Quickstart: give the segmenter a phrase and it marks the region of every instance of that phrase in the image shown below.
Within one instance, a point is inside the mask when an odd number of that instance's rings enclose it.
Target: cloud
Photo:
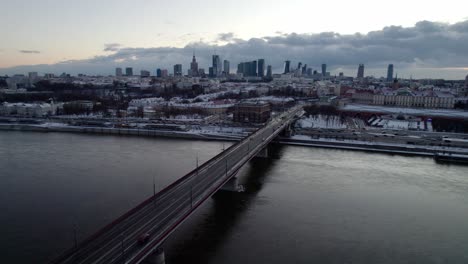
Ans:
[[[18,52],[25,54],[39,54],[40,52],[41,51],[33,50],[21,50]]]
[[[134,67],[136,71],[140,69],[147,69],[153,71],[157,68],[163,68],[172,69],[174,64],[182,63],[184,72],[188,69],[193,50],[195,50],[200,67],[207,71],[211,63],[211,56],[215,50],[223,58],[231,61],[231,68],[236,68],[237,63],[262,58],[266,59],[266,63],[273,66],[274,71],[280,72],[285,60],[291,60],[295,66],[299,61],[315,69],[319,69],[322,63],[328,63],[330,71],[344,70],[346,74],[354,76],[357,70],[357,65],[363,62],[366,66],[366,74],[373,71],[380,76],[385,75],[385,68],[390,63],[395,64],[395,70],[400,73],[407,71],[409,76],[413,70],[419,74],[414,76],[432,77],[437,78],[447,76],[447,71],[432,71],[430,76],[424,75],[424,69],[451,68],[468,68],[468,20],[453,24],[425,21],[420,21],[411,27],[391,26],[364,34],[341,34],[334,32],[328,32],[304,34],[278,32],[274,35],[245,40],[236,38],[235,34],[231,32],[218,34],[214,42],[205,41],[191,42],[182,48],[168,47],[146,48],[136,48],[122,47],[117,43],[106,44],[106,50],[114,52],[111,54],[47,66],[48,71],[59,72],[67,71],[73,74],[80,73],[97,74],[112,74],[115,67]],[[35,71],[44,72],[39,67],[35,67]],[[29,68],[25,66],[16,70]],[[460,71],[456,77],[461,75]]]
[[[109,52],[114,52],[119,50],[122,45],[118,43],[111,43],[103,45],[105,46],[104,51]]]

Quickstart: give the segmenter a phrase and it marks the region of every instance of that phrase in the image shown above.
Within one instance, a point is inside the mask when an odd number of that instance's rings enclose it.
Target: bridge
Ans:
[[[303,107],[297,106],[272,119],[264,126],[249,136],[227,149],[159,192],[149,198],[74,247],[52,262],[53,264],[78,263],[122,263],[133,264],[140,263],[149,256],[158,257],[157,251],[169,235],[173,232],[199,207],[216,192],[222,188],[235,190],[237,186],[235,176],[244,164],[256,156],[266,155],[268,144],[284,130],[288,129],[296,114],[301,111]]]

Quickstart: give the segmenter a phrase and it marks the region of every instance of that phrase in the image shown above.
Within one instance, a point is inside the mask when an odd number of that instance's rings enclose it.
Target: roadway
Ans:
[[[243,165],[251,159],[285,128],[291,123],[297,113],[302,110],[301,107],[295,107],[280,115],[273,118],[263,127],[248,137],[237,143],[159,192],[100,230],[92,236],[78,244],[76,248],[71,249],[51,263],[71,263],[75,264],[82,263],[140,263],[165,241],[164,240],[181,224],[206,200],[210,197],[232,178]],[[143,243],[138,240],[142,234],[149,234],[149,240]]]

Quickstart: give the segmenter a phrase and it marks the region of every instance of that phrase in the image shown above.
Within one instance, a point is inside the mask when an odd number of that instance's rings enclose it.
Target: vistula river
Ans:
[[[207,201],[164,245],[167,264],[188,263],[334,263],[468,263],[468,167],[436,164],[433,159],[303,147],[275,146],[270,159],[255,159],[245,166],[238,175],[246,190],[244,193],[219,195]],[[39,133],[0,131],[0,263],[45,263],[74,245],[74,228],[79,241],[153,194],[153,178],[158,190],[195,168],[197,156],[201,163],[219,153],[223,147],[223,142],[212,142],[148,138],[53,133]]]

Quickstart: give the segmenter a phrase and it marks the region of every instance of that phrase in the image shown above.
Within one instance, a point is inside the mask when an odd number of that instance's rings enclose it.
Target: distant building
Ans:
[[[265,75],[265,60],[263,59],[259,59],[258,62],[258,76],[260,77],[264,77]]]
[[[271,109],[270,104],[263,102],[243,102],[236,105],[233,117],[234,122],[251,123],[263,123],[267,122],[270,117],[271,113]]]
[[[218,77],[220,76],[222,72],[222,68],[220,56],[218,55],[213,55],[212,58],[212,63],[213,73],[212,77]]]
[[[141,70],[140,75],[142,77],[150,77],[150,72],[146,70]]]
[[[206,73],[205,74],[205,69],[203,68],[199,68],[198,73],[199,76],[201,77],[205,77]]]
[[[169,74],[167,69],[163,69],[161,72],[161,76],[162,78],[166,78],[170,75]]]
[[[302,62],[299,62],[298,65],[297,70],[301,70],[302,68]]]
[[[230,73],[230,62],[228,60],[224,60],[223,64],[224,68],[223,66],[224,71],[223,72],[227,75],[231,74]]]
[[[393,74],[394,68],[393,64],[389,64],[388,66],[387,75],[387,82],[392,82],[393,80]]]
[[[174,76],[182,76],[183,74],[182,70],[182,66],[181,64],[178,64],[174,65]]]
[[[273,66],[269,65],[267,67],[267,77],[270,78],[272,77],[272,67]]]
[[[124,74],[123,73],[122,68],[116,68],[115,71],[115,76],[120,77]]]
[[[313,72],[312,68],[307,68],[307,74],[308,76],[312,76]]]
[[[364,78],[364,64],[359,64],[357,76],[357,78],[361,79]]]
[[[28,75],[30,81],[33,80],[37,79],[38,77],[38,73],[36,72],[29,72]]]
[[[161,78],[162,76],[162,70],[158,68],[156,71],[156,77]]]
[[[322,71],[322,75],[325,76],[327,75],[327,64],[323,64],[321,65]]]
[[[251,62],[245,62],[238,64],[238,68],[237,72],[238,74],[242,74],[245,77],[256,77],[257,75],[257,61],[253,61]]]
[[[133,68],[129,67],[127,67],[125,73],[126,71],[126,76],[133,76]]]
[[[215,76],[213,67],[209,67],[209,76],[210,78],[214,78]]]
[[[301,74],[304,75],[308,74],[307,73],[307,64],[306,64],[302,67],[301,72]]]
[[[287,60],[285,62],[284,70],[284,74],[286,74],[290,72],[290,62],[291,61]]]
[[[189,74],[193,77],[199,76],[198,68],[198,64],[196,60],[195,53],[193,55],[192,61],[190,65],[190,73],[192,74]]]

